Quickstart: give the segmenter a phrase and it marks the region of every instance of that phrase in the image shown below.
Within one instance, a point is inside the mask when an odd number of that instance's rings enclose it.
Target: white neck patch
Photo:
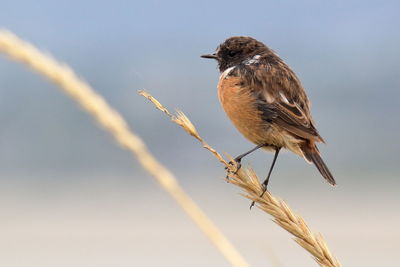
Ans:
[[[245,65],[247,65],[259,63],[259,60],[261,56],[259,55],[255,55],[254,57],[245,61],[244,62]]]
[[[232,66],[234,67],[231,67],[227,69],[220,75],[220,79],[225,79],[236,66]]]

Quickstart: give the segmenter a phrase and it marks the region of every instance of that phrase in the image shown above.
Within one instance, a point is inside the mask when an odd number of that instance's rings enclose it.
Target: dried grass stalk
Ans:
[[[103,98],[99,95],[87,84],[78,78],[70,68],[57,62],[52,58],[43,54],[34,47],[28,43],[24,42],[11,33],[4,31],[0,31],[0,52],[4,53],[14,60],[18,61],[27,65],[59,86],[77,102],[105,128],[118,142],[122,146],[132,152],[143,166],[177,202],[206,235],[232,265],[244,267],[249,266],[239,253],[195,203],[184,191],[175,178],[172,173],[157,161],[148,150],[143,141],[130,130],[127,124],[120,114],[111,108]],[[193,126],[183,119],[175,122],[190,129]],[[157,105],[162,110],[167,113],[169,112],[153,99],[153,103]]]
[[[187,132],[201,142],[201,144],[213,154],[228,169],[230,178],[228,182],[238,186],[243,189],[245,197],[255,202],[260,209],[273,216],[273,221],[293,235],[296,242],[310,253],[311,253],[314,259],[320,266],[329,267],[340,267],[341,265],[335,257],[331,254],[325,241],[321,234],[313,234],[310,230],[302,217],[294,213],[283,200],[276,198],[268,191],[260,198],[263,188],[255,172],[251,169],[242,167],[235,175],[237,167],[235,163],[228,163],[216,150],[211,147],[202,139],[193,125],[187,117],[180,111],[174,116],[164,107],[157,100],[144,90],[140,90],[139,93],[154,103],[156,107],[168,115],[172,120],[183,128]]]

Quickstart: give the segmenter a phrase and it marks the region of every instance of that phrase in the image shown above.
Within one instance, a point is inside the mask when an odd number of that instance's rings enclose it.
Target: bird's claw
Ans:
[[[228,164],[234,166],[232,165],[236,165],[237,168],[236,169],[234,172],[231,173],[236,174],[237,174],[237,173],[241,168],[242,164],[241,166],[241,159],[239,159],[235,158],[233,161],[229,161]],[[230,172],[228,167],[225,167],[225,171],[226,169],[229,173]]]
[[[227,170],[226,180],[229,180],[229,176],[231,173],[235,175],[236,175],[239,170],[240,170],[241,166],[241,160],[236,158],[232,161],[229,161],[228,164],[232,166],[236,165],[237,167],[235,171],[231,171],[229,167],[227,165],[225,168],[226,172]]]
[[[260,198],[264,196],[263,195],[267,192],[267,186],[263,184],[263,190],[260,196],[259,195]],[[252,201],[252,202],[249,208],[251,210],[254,205],[255,205],[255,201]]]

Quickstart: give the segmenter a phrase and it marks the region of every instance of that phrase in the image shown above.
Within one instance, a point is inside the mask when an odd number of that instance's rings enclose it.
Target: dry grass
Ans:
[[[12,59],[27,65],[51,81],[58,85],[92,116],[106,130],[111,133],[120,145],[132,152],[132,153],[142,165],[177,202],[189,216],[207,236],[233,266],[249,266],[239,253],[207,217],[196,204],[184,191],[171,172],[158,162],[148,150],[143,141],[130,130],[127,124],[120,114],[110,107],[104,99],[99,95],[87,84],[78,78],[72,70],[65,65],[60,64],[52,58],[45,55],[28,43],[24,42],[11,33],[4,31],[0,31],[0,52],[4,53]],[[182,119],[180,125],[191,129],[192,125]]]
[[[310,253],[318,264],[325,267],[337,267],[342,266],[331,253],[325,241],[321,234],[314,234],[310,230],[302,217],[294,213],[283,200],[278,199],[267,192],[260,198],[263,188],[259,180],[254,171],[250,169],[242,168],[235,174],[237,167],[235,164],[230,164],[214,149],[207,144],[200,136],[194,126],[186,116],[181,111],[177,111],[177,115],[173,115],[153,97],[142,89],[139,93],[148,99],[160,110],[167,114],[173,121],[179,125],[188,133],[197,139],[207,149],[228,169],[230,176],[229,182],[238,186],[245,192],[244,196],[251,200],[255,201],[258,207],[272,216],[274,221],[280,226],[293,235],[296,242]]]

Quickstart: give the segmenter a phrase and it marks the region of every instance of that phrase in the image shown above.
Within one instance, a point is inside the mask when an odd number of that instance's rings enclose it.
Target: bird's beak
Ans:
[[[202,58],[213,59],[218,59],[218,55],[217,57],[216,53],[212,53],[214,54],[209,54],[201,55]]]

